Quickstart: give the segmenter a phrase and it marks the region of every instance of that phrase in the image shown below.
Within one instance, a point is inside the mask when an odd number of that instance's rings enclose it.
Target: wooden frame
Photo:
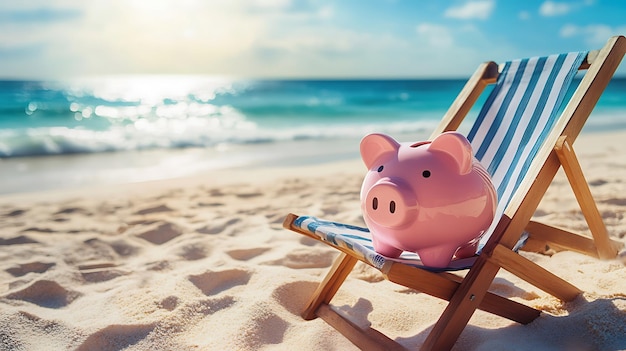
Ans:
[[[497,273],[502,268],[554,296],[568,302],[580,294],[581,290],[513,251],[512,248],[525,229],[531,235],[525,249],[540,251],[548,245],[555,248],[572,250],[605,259],[615,257],[621,243],[610,240],[572,147],[585,122],[613,75],[626,51],[626,37],[611,37],[601,50],[589,54],[579,69],[588,69],[586,74],[536,157],[536,161],[528,172],[535,172],[522,184],[506,209],[489,241],[464,278],[450,273],[434,273],[418,268],[393,262],[383,273],[388,280],[448,301],[448,305],[422,345],[422,350],[446,350],[452,347],[477,308],[524,324],[529,323],[540,315],[540,311],[489,292],[489,288]],[[343,249],[330,271],[314,293],[302,315],[304,319],[322,318],[361,348],[386,350],[402,348],[392,340],[372,329],[362,330],[329,307],[330,302],[358,260]],[[590,238],[535,222],[531,218],[558,170],[562,165],[593,236]],[[480,65],[452,104],[433,134],[457,129],[486,86],[495,82],[498,75],[498,67],[493,61]],[[297,216],[290,213],[282,226],[298,233],[310,235],[293,224]]]

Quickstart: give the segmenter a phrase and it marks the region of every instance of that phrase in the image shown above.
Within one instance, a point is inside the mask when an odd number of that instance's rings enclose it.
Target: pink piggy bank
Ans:
[[[360,195],[364,219],[372,234],[374,249],[379,253],[389,257],[398,257],[404,250],[418,253],[424,265],[440,268],[448,266],[453,257],[461,258],[473,256],[479,239],[492,222],[496,210],[497,195],[488,173],[473,155],[470,143],[462,134],[455,132],[445,132],[431,142],[401,143],[384,134],[370,134],[363,138],[360,145],[362,159],[369,170],[363,182]]]

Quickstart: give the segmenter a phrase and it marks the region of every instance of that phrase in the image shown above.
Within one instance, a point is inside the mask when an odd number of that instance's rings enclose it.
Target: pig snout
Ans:
[[[417,202],[409,187],[405,185],[399,180],[392,180],[388,178],[384,178],[375,183],[368,191],[364,205],[364,209],[371,220],[382,226],[389,227],[399,227],[404,225],[412,218],[414,218],[417,210]]]

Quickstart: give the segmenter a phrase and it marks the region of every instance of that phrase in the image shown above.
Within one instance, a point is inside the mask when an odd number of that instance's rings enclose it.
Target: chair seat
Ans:
[[[416,267],[435,272],[446,271],[452,271],[468,269],[473,265],[484,244],[480,244],[476,255],[472,257],[460,259],[453,259],[448,267],[444,268],[436,268],[425,266],[420,259],[418,254],[411,252],[404,251],[399,258],[393,258],[387,257],[376,252],[373,247],[371,234],[368,228],[324,220],[311,216],[300,216],[294,221],[294,225],[304,231],[316,237],[320,240],[329,245],[341,249],[346,249],[352,252],[363,261],[386,273],[389,267],[393,263],[400,263]],[[528,237],[528,233],[524,233],[514,248],[515,251],[519,250],[524,244]]]

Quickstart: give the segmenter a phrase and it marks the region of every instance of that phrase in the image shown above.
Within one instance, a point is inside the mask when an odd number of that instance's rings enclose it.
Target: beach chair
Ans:
[[[359,347],[365,349],[400,349],[399,344],[372,328],[363,329],[336,311],[328,304],[359,260],[380,270],[389,281],[450,301],[422,345],[423,350],[443,350],[451,348],[475,311],[479,309],[525,324],[530,323],[540,315],[541,311],[490,292],[489,288],[499,270],[504,269],[563,301],[571,301],[582,293],[578,288],[517,253],[518,248],[539,252],[548,247],[558,250],[568,249],[603,259],[615,258],[621,246],[619,242],[610,239],[581,170],[572,146],[626,51],[626,38],[618,36],[611,38],[600,51],[573,53],[511,61],[499,66],[492,62],[483,63],[468,81],[443,118],[433,135],[458,128],[487,85],[495,84],[467,135],[477,157],[491,174],[498,193],[499,202],[494,222],[483,238],[475,257],[452,261],[446,270],[434,270],[422,266],[417,255],[405,253],[397,260],[385,257],[373,251],[369,231],[365,228],[322,220],[314,217],[288,214],[283,227],[323,242],[340,251],[339,256],[312,296],[302,315],[307,320],[320,317]],[[559,168],[563,168],[589,227],[592,237],[574,233],[530,220]],[[585,73],[573,94],[567,92],[578,70]],[[464,270],[461,275],[454,274],[454,270]]]

